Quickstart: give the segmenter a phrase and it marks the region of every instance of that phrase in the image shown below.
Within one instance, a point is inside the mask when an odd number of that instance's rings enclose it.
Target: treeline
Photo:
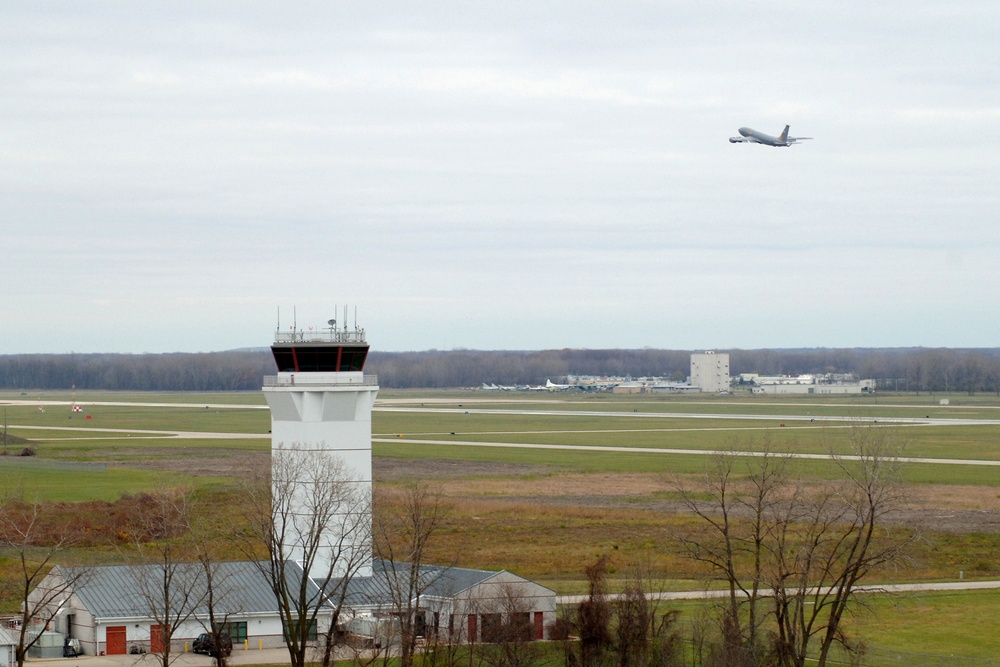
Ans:
[[[471,350],[403,352],[371,352],[365,372],[377,374],[382,388],[434,388],[477,387],[484,383],[503,385],[539,385],[550,379],[560,383],[570,374],[627,377],[662,377],[683,381],[689,373],[691,350],[623,349],[567,349],[538,351],[493,351]],[[0,356],[0,388],[18,390],[41,389],[85,389],[147,391],[254,391],[260,389],[263,376],[276,373],[268,348],[209,353],[133,354],[41,354]],[[853,374],[859,379],[875,379],[882,390],[917,392],[994,392],[1000,395],[1000,348],[972,349],[922,348],[812,348],[800,349],[718,350],[729,353],[731,374],[758,373],[766,375]]]
[[[210,353],[134,354],[41,354],[0,356],[0,387],[11,389],[67,390],[74,386],[81,390],[180,391],[243,391],[260,389],[264,373],[274,374],[274,362],[268,349],[249,351],[233,351]]]

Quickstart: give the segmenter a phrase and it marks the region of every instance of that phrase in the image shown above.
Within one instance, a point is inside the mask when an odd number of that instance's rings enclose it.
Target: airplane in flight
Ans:
[[[790,126],[786,125],[780,136],[775,137],[759,132],[748,127],[741,127],[738,131],[741,136],[728,138],[730,143],[756,143],[776,147],[784,147],[789,146],[799,141],[813,139],[810,137],[792,137],[788,136]]]

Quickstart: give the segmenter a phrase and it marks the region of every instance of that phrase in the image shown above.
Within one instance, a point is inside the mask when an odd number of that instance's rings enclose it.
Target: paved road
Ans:
[[[127,654],[108,656],[82,656],[75,658],[56,658],[48,659],[28,658],[25,664],[33,667],[160,667],[159,657],[153,654],[133,655]],[[288,652],[284,647],[258,650],[242,650],[235,648],[227,664],[237,667],[241,665],[290,664]],[[178,667],[212,667],[215,661],[207,656],[188,652],[177,654],[171,657],[171,665]],[[345,648],[338,652],[337,660],[355,658],[354,651]]]
[[[76,658],[56,658],[48,659],[28,658],[25,664],[34,667],[157,667],[161,664],[154,654],[127,655],[97,656],[80,656]],[[229,664],[234,666],[260,664],[289,664],[290,660],[286,649],[281,648],[253,650],[246,651],[234,650],[230,658]],[[180,667],[211,667],[215,661],[208,656],[192,653],[183,653],[171,658],[171,664]]]
[[[931,591],[979,590],[1000,589],[1000,581],[960,581],[956,582],[945,582],[902,584],[868,585],[859,586],[855,588],[855,593],[889,593]],[[688,600],[722,598],[729,596],[729,590],[714,590],[675,591],[656,593],[651,596],[659,600]],[[557,596],[557,604],[578,604],[588,598],[585,594],[571,596]],[[762,592],[762,595],[767,596],[769,592]],[[613,599],[618,596],[609,596]]]
[[[375,406],[374,411],[393,412],[416,412],[437,413],[506,415],[529,416],[534,415],[543,416],[660,419],[700,419],[723,420],[760,420],[784,422],[831,422],[846,423],[850,425],[875,423],[893,425],[951,426],[986,425],[1000,426],[1000,419],[938,418],[915,418],[884,416],[838,416],[782,415],[739,413],[635,412],[609,411],[496,409],[425,407]]]
[[[635,453],[649,454],[715,456],[722,454],[751,457],[774,456],[813,460],[832,460],[857,461],[862,457],[850,455],[815,454],[747,451],[683,449],[576,445],[565,445],[534,443],[511,443],[471,441],[432,440],[397,438],[380,438],[373,437],[372,442],[420,445],[442,445],[486,447],[583,451],[596,452]],[[907,463],[924,463],[950,465],[963,465],[1000,467],[1000,460],[956,459],[912,457],[901,457],[895,460]]]

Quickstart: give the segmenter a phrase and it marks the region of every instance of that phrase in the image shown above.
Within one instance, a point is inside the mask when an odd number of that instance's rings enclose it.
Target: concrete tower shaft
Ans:
[[[308,569],[313,579],[348,574],[346,567],[360,576],[371,576],[371,411],[379,388],[376,377],[362,373],[368,349],[363,330],[341,331],[332,326],[328,331],[277,334],[272,350],[278,369],[277,375],[265,377],[263,390],[272,415],[272,499],[275,530],[285,554]],[[321,535],[308,535],[308,531],[316,531],[316,514],[321,514]],[[309,551],[319,539],[318,552],[313,556]]]

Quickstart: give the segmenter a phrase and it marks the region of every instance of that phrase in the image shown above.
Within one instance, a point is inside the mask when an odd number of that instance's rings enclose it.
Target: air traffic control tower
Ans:
[[[272,417],[272,457],[279,455],[308,460],[316,451],[340,457],[350,478],[364,499],[366,529],[358,532],[364,536],[346,547],[361,558],[362,565],[356,572],[357,576],[371,576],[370,509],[372,472],[371,453],[371,411],[379,388],[376,376],[363,374],[363,369],[369,349],[363,329],[338,328],[335,320],[330,320],[328,329],[277,331],[271,348],[278,372],[276,376],[265,376],[263,389]],[[307,524],[309,484],[314,483],[307,475],[305,480],[295,480],[296,496],[301,499],[302,511],[292,510],[291,517],[300,517]],[[329,547],[308,573],[313,578],[323,578],[336,555],[334,547]],[[286,552],[301,564],[301,547],[285,543]],[[335,546],[341,538],[341,534],[327,534],[323,541]],[[338,521],[332,521],[330,531],[337,533]],[[278,534],[295,534],[293,530]]]

